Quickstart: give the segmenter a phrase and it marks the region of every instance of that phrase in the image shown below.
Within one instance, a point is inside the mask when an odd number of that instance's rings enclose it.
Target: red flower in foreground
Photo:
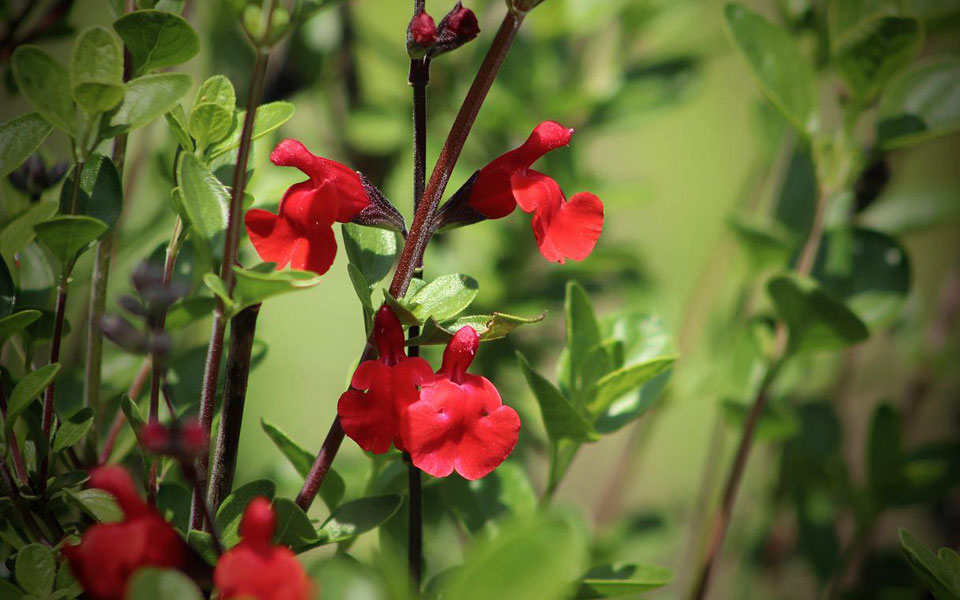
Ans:
[[[311,583],[292,551],[284,546],[275,546],[270,543],[276,527],[276,515],[267,498],[257,497],[250,501],[245,510],[240,526],[241,542],[221,556],[214,572],[214,583],[222,599],[237,598],[249,598],[259,600],[307,600],[311,595]]]
[[[517,442],[520,426],[519,415],[511,408],[504,405],[498,392],[491,382],[483,377],[466,373],[479,345],[479,337],[472,327],[466,326],[459,329],[444,351],[443,362],[436,379],[422,388],[419,400],[408,407],[403,424],[403,438],[414,465],[432,476],[445,477],[455,470],[466,479],[473,480],[486,476],[505,460]]]
[[[363,449],[375,453],[387,452],[392,442],[398,449],[405,449],[400,434],[400,423],[404,410],[419,399],[419,386],[434,377],[429,364],[424,359],[407,357],[404,352],[404,336],[401,324],[390,308],[385,305],[378,310],[374,325],[374,337],[380,356],[378,360],[369,360],[360,364],[353,376],[350,388],[339,399],[338,412],[344,432]]]
[[[313,155],[299,141],[288,139],[279,143],[270,155],[271,162],[279,166],[294,166],[309,176],[308,180],[293,185],[284,193],[277,215],[262,209],[250,209],[245,216],[245,224],[251,241],[261,258],[267,262],[275,262],[280,269],[288,264],[295,269],[309,270],[319,274],[325,273],[333,262],[337,248],[332,225],[336,222],[348,222],[371,203],[358,174],[340,163]]]
[[[139,498],[129,474],[121,467],[101,467],[91,473],[90,486],[104,490],[114,496],[124,513],[124,521],[117,523],[95,524],[84,533],[79,545],[63,547],[63,552],[69,560],[71,570],[90,598],[97,600],[123,600],[126,582],[136,570],[144,566],[186,569],[189,563],[189,551],[175,530],[158,513]]]
[[[593,249],[603,227],[603,204],[597,196],[584,192],[576,194],[567,201],[556,180],[529,168],[533,163],[549,151],[569,144],[573,131],[551,121],[544,121],[537,126],[523,145],[495,159],[479,172],[467,204],[489,219],[497,219],[507,216],[518,206],[527,213],[533,213],[532,226],[540,252],[548,260],[563,263],[565,259],[584,260]]]

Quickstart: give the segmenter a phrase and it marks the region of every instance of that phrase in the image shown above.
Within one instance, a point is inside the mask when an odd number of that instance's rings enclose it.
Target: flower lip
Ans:
[[[399,320],[387,305],[383,305],[376,314],[374,326],[374,339],[382,362],[389,366],[397,365],[404,357],[404,338],[402,326]]]
[[[443,355],[442,365],[438,373],[444,375],[455,383],[459,384],[463,383],[466,372],[475,357],[479,344],[479,336],[474,328],[470,326],[464,326],[458,330],[445,349]]]

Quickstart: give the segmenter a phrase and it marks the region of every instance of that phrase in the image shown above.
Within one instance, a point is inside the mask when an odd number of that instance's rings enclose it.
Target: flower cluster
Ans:
[[[349,389],[339,398],[338,411],[344,431],[365,450],[376,453],[386,452],[391,445],[409,453],[413,464],[430,475],[443,478],[455,471],[467,479],[478,479],[488,474],[507,458],[517,442],[520,426],[519,415],[511,408],[504,405],[498,392],[489,379],[465,373],[476,353],[480,336],[469,326],[459,329],[445,349],[441,368],[434,375],[425,359],[405,356],[403,332],[400,322],[386,305],[376,314],[374,336],[380,355],[378,359],[363,362],[356,370]]]

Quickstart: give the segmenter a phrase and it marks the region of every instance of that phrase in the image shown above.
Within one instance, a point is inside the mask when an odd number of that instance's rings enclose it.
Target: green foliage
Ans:
[[[231,317],[245,308],[261,302],[270,297],[315,286],[323,279],[314,273],[307,271],[288,270],[284,271],[272,271],[273,263],[265,263],[252,269],[244,269],[234,266],[236,281],[232,296],[227,292],[224,282],[215,274],[209,273],[204,276],[204,283],[224,302],[227,315]]]
[[[47,246],[67,272],[71,268],[78,255],[85,251],[110,228],[101,220],[91,217],[79,215],[65,215],[52,218],[35,225],[34,229],[38,240]]]
[[[73,209],[75,168],[70,171],[61,188],[60,201],[60,214],[74,213],[87,216],[100,220],[110,228],[114,227],[120,215],[123,202],[123,192],[119,174],[112,161],[107,157],[97,153],[92,153],[83,164],[76,199],[75,212]]]
[[[90,407],[84,407],[67,418],[62,421],[55,436],[53,444],[53,453],[59,453],[73,446],[81,441],[86,435],[93,423],[94,416],[93,411]]]
[[[240,541],[239,528],[243,513],[250,501],[257,497],[262,497],[272,501],[276,492],[276,485],[270,480],[262,479],[253,481],[236,489],[224,499],[214,519],[216,526],[220,533],[221,542],[226,548],[230,548]]]
[[[400,508],[402,498],[397,495],[384,495],[363,498],[344,503],[338,506],[324,522],[317,531],[319,545],[344,541],[358,536],[379,526],[387,521]]]
[[[123,48],[119,39],[105,27],[93,26],[82,31],[75,42],[70,62],[70,80],[73,99],[80,108],[91,114],[105,112],[115,107],[124,96],[123,77]]]
[[[306,478],[314,462],[315,454],[308,451],[294,441],[282,430],[261,418],[261,427],[287,459],[301,477]],[[319,491],[321,498],[331,511],[335,509],[345,493],[345,481],[332,467],[327,472]]]
[[[126,597],[132,600],[200,600],[204,597],[191,579],[181,572],[176,570],[147,567],[136,570],[127,585]]]
[[[36,46],[24,44],[17,47],[11,58],[11,67],[18,87],[40,115],[52,125],[72,135],[74,131],[75,109],[71,92],[72,88],[69,73],[54,58]]]
[[[902,550],[910,565],[937,600],[957,600],[960,596],[960,558],[955,551],[948,548],[942,548],[936,554],[917,540],[908,530],[902,528],[898,531]]]
[[[230,202],[230,192],[196,156],[190,153],[184,153],[181,157],[178,167],[179,194],[182,216],[192,229],[205,243],[210,244],[226,229]]]
[[[226,77],[218,75],[210,78],[202,84],[195,97],[193,107],[189,115],[188,126],[189,133],[197,142],[198,147],[202,150],[212,143],[224,138],[230,131],[234,123],[235,93],[232,85]]]
[[[20,549],[17,554],[15,566],[15,575],[19,584],[27,593],[39,598],[46,598],[52,592],[56,573],[56,566],[53,555],[48,548],[40,544],[29,544]]]
[[[960,102],[956,101],[960,93],[960,60],[951,56],[934,60],[929,63],[912,68],[892,83],[880,102],[878,109],[877,135],[884,147],[893,148],[917,143],[953,132],[960,128]]]
[[[14,170],[21,164],[39,147],[52,131],[52,126],[37,113],[32,113],[11,119],[0,125],[0,177],[4,177]]]
[[[54,379],[60,371],[60,363],[54,363],[40,368],[24,376],[16,385],[10,395],[4,427],[4,437],[8,438],[17,419]]]
[[[121,103],[109,119],[109,125],[103,133],[105,137],[118,135],[141,127],[175,108],[178,101],[193,83],[189,75],[178,73],[159,73],[135,78],[125,84],[125,92]]]
[[[190,25],[180,16],[172,13],[158,10],[139,10],[123,16],[116,20],[113,25],[133,59],[135,72],[143,73],[156,69],[178,65],[188,60],[197,54],[200,48],[199,38]]]
[[[491,314],[471,315],[451,320],[441,324],[432,316],[425,321],[419,335],[413,338],[408,338],[407,345],[427,345],[446,344],[461,327],[468,326],[472,327],[480,336],[480,342],[492,341],[504,338],[513,330],[519,326],[541,322],[545,318],[545,313],[533,318],[522,317],[495,312]]]
[[[42,313],[38,310],[28,309],[11,314],[0,318],[0,347],[12,336],[17,334],[36,321],[41,317]]]
[[[673,578],[672,572],[659,566],[644,564],[626,564],[622,565],[604,565],[592,568],[582,578],[576,596],[577,600],[583,600],[593,598],[607,598],[629,596],[665,586],[671,582]]]
[[[295,106],[291,103],[283,101],[277,101],[260,105],[257,109],[254,119],[253,129],[251,139],[257,140],[273,132],[290,119],[295,114]],[[246,117],[246,110],[235,110],[231,129],[224,137],[210,146],[206,152],[211,160],[223,155],[239,146],[242,132],[242,127]]]
[[[768,280],[767,290],[775,306],[778,316],[786,323],[789,330],[789,352],[795,354],[843,348],[866,339],[870,336],[865,324],[844,304],[827,293],[813,280],[792,275],[779,275]]]

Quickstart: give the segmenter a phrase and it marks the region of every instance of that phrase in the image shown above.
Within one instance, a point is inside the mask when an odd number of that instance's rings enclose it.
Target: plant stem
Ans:
[[[222,414],[214,451],[207,497],[207,505],[216,513],[222,501],[231,490],[236,468],[245,399],[250,366],[250,362],[260,304],[256,304],[244,309],[231,320],[230,347],[227,360],[223,396]]]
[[[29,481],[27,468],[19,448],[19,444],[15,433],[11,430],[8,436],[7,447],[9,448],[17,474],[21,481],[25,483]],[[0,413],[2,413],[3,421],[6,424],[7,414],[7,397],[1,385],[0,387]]]
[[[63,330],[69,275],[73,265],[65,265],[61,275],[58,290],[53,333],[52,337],[49,364],[59,363],[61,341]],[[44,396],[42,419],[42,433],[45,439],[49,441],[55,415],[54,405],[55,389],[55,380],[48,385],[45,391]],[[49,462],[49,448],[41,459],[37,482],[38,492],[42,493],[45,488]],[[75,179],[80,179],[78,174]]]
[[[49,547],[53,545],[51,541],[39,526],[23,499],[9,470],[6,463],[0,462],[0,477],[6,492],[5,496],[9,498],[20,513],[26,527],[34,536],[36,540]]]
[[[410,572],[414,588],[419,594],[422,578],[422,486],[421,470],[413,464],[409,453],[403,452],[403,459],[407,464],[408,468],[409,508],[408,559]]]
[[[252,144],[252,137],[255,115],[262,95],[269,54],[269,48],[258,47],[248,91],[245,115],[238,152],[238,159],[235,167],[220,275],[228,292],[232,293],[235,281],[233,269],[239,244],[243,194],[246,183],[247,164]],[[204,371],[200,407],[200,423],[208,439],[211,433],[216,392],[222,355],[225,330],[224,307],[222,300],[217,297]],[[190,523],[192,530],[201,527],[202,517],[199,505],[203,500],[208,481],[207,476],[209,457],[208,453],[201,453],[196,462],[198,488],[194,490]],[[268,31],[273,11],[272,3],[266,25]]]
[[[481,106],[501,66],[523,20],[524,14],[508,10],[480,68],[455,119],[417,209],[390,287],[391,294],[398,298],[404,295],[415,272],[421,266],[424,250],[432,235],[434,217],[440,200]],[[331,425],[326,438],[297,497],[297,503],[305,512],[312,503],[335,456],[343,439],[344,433],[337,416]],[[368,339],[360,362],[371,358],[374,350]]]

